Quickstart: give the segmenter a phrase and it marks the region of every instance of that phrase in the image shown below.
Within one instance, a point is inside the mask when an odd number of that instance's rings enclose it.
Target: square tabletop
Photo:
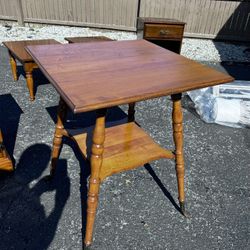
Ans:
[[[26,52],[25,47],[29,45],[43,45],[56,44],[60,44],[59,42],[53,39],[43,39],[39,40],[29,40],[11,41],[3,42],[3,43],[12,54],[15,57],[21,62],[23,63],[26,62],[33,62],[33,58]]]
[[[70,108],[76,113],[99,109],[148,99],[162,96],[180,93],[186,91],[232,81],[232,77],[160,47],[144,40],[134,40],[130,41],[114,41],[90,43],[78,43],[58,45],[28,46],[27,50]]]

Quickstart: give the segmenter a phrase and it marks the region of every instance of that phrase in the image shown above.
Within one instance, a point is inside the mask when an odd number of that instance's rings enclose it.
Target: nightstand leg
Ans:
[[[105,119],[106,109],[97,111],[97,116],[92,142],[91,165],[91,173],[89,182],[89,186],[87,204],[87,219],[85,239],[84,241],[85,247],[89,247],[92,243],[93,231],[94,224],[96,213],[98,203],[98,199],[100,184],[100,180],[99,176],[102,164],[103,158],[104,145],[105,135]]]
[[[66,105],[62,99],[60,99],[58,108],[57,117],[57,121],[54,136],[51,157],[50,176],[53,177],[54,173],[55,173],[57,161],[58,159],[62,144],[62,142],[64,127],[63,123],[66,116],[66,112],[67,108]]]
[[[176,94],[171,96],[172,97],[173,105],[172,117],[173,127],[173,137],[175,145],[176,168],[176,172],[178,185],[179,200],[180,206],[181,211],[184,216],[186,216],[185,207],[185,199],[184,182],[184,178],[185,172],[184,163],[183,142],[183,117],[181,103],[181,94]]]
[[[17,66],[15,58],[12,56],[10,52],[9,51],[10,62],[12,73],[14,81],[17,81],[18,80],[17,73]]]

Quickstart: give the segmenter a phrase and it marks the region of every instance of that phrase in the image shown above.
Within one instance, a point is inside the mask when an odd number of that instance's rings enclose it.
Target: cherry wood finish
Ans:
[[[109,41],[113,41],[113,39],[111,39],[105,36],[96,36],[92,37],[69,37],[63,38],[70,43],[80,43],[85,42],[83,43],[88,42],[96,42]]]
[[[78,113],[130,103],[157,97],[180,93],[194,89],[211,86],[231,81],[233,78],[227,75],[212,69],[206,66],[169,51],[144,40],[136,40],[132,41],[114,41],[91,43],[79,43],[44,46],[28,46],[27,49],[45,75],[55,87],[66,103],[74,113]]]
[[[12,162],[9,155],[8,154],[3,143],[3,136],[0,128],[0,170],[8,171],[12,171],[14,170]]]
[[[185,213],[183,136],[181,102],[181,92],[185,91],[232,81],[232,77],[200,64],[144,40],[124,41],[94,43],[45,46],[32,46],[27,49],[41,69],[61,95],[52,156],[52,173],[55,173],[55,164],[60,149],[62,136],[68,136],[75,140],[83,156],[91,161],[91,172],[89,184],[86,233],[84,242],[87,247],[91,244],[98,199],[100,184],[106,177],[116,173],[136,168],[148,162],[161,158],[175,159],[180,206],[184,215]],[[156,143],[134,122],[134,102],[167,95],[171,95],[173,103],[173,134],[175,146],[174,152],[165,149]],[[79,134],[70,134],[64,129],[63,124],[64,108],[66,104],[74,113],[97,110],[97,116],[94,128],[87,128]],[[129,104],[133,104],[129,111],[130,115],[129,122],[114,126],[105,123],[105,114],[107,108],[121,104]],[[92,137],[92,142],[89,146],[89,137]]]
[[[58,159],[62,144],[62,141],[63,135],[67,135],[66,130],[64,130],[64,124],[63,126],[64,120],[66,115],[67,107],[62,99],[60,98],[57,114],[57,122],[54,135],[52,151],[51,156],[51,165],[50,174],[53,175],[55,171],[56,165]]]
[[[130,122],[123,124],[107,128],[106,127],[105,134],[106,138],[104,144],[104,149],[102,167],[100,171],[99,176],[100,180],[102,181],[107,177],[112,175],[126,170],[130,170],[143,165],[150,161],[152,161],[161,158],[173,159],[176,157],[172,152],[161,147],[156,143],[153,140],[148,134],[134,122]],[[91,128],[87,128],[85,133],[79,134],[73,136],[85,158],[89,158],[86,141],[88,137],[92,130]]]
[[[149,162],[160,158],[175,159],[175,154],[171,151],[163,148],[152,140],[153,139],[134,122],[130,122],[118,125],[117,126],[113,125],[105,124],[105,119],[106,109],[97,110],[96,126],[92,127],[87,127],[80,133],[72,134],[64,128],[63,122],[65,117],[67,107],[62,99],[59,101],[58,116],[55,132],[52,151],[51,167],[50,172],[52,177],[54,175],[56,168],[56,164],[62,144],[62,137],[66,136],[74,140],[77,144],[84,158],[91,161],[91,174],[89,182],[89,188],[87,206],[88,204],[87,215],[87,220],[85,240],[85,246],[89,246],[92,242],[93,230],[96,213],[100,185],[103,180],[107,177],[117,173],[137,168]],[[88,145],[88,137],[92,137],[92,144]],[[184,177],[182,185],[184,188]],[[91,150],[88,149],[90,145]]]
[[[98,198],[100,185],[100,172],[102,167],[103,161],[104,144],[105,136],[105,119],[106,109],[102,109],[97,111],[97,115],[95,128],[94,128],[91,151],[91,175],[89,181],[89,186],[87,204],[87,220],[85,240],[85,245],[87,246],[91,245],[93,232],[94,224],[98,202]]]
[[[10,61],[11,69],[13,76],[14,81],[17,81],[18,80],[17,71],[17,65],[16,60],[12,55],[9,50],[8,50]]]
[[[178,39],[178,40],[182,39],[183,35],[183,27],[178,25],[172,25],[166,24],[162,25],[156,24],[145,24],[145,28],[144,35],[145,39],[154,39],[162,38],[170,40],[172,39],[174,40]]]
[[[57,44],[61,44],[55,40],[51,39],[47,39],[45,40],[33,40],[15,41],[3,42],[3,43],[7,48],[9,53],[10,59],[10,63],[14,81],[18,80],[16,59],[17,60],[23,65],[23,66],[26,76],[26,81],[30,96],[30,99],[33,100],[35,99],[34,92],[34,86],[32,74],[33,69],[38,68],[37,64],[33,61],[32,57],[26,52],[25,47],[28,45],[42,45]]]
[[[180,53],[183,37],[185,25],[185,23],[174,19],[161,18],[141,17],[139,19],[138,17],[137,35],[139,39],[145,39],[162,47],[177,53]]]
[[[178,187],[179,201],[181,210],[184,215],[186,214],[185,207],[185,201],[184,182],[184,178],[185,172],[184,163],[183,142],[183,117],[181,105],[181,94],[176,94],[171,96],[173,103],[172,118],[173,136],[175,147],[176,171]]]
[[[111,41],[115,41],[107,37],[103,36],[96,36],[94,37],[74,37],[64,38],[70,43],[78,43],[95,42]],[[129,121],[133,121],[134,120],[135,108],[135,103],[130,103],[129,106],[128,114],[129,118]]]

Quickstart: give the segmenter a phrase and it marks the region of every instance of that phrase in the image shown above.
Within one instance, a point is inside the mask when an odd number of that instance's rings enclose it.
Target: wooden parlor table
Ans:
[[[34,93],[33,78],[32,73],[33,69],[38,68],[38,67],[30,55],[26,52],[25,47],[28,45],[41,45],[56,44],[60,44],[59,42],[53,39],[45,39],[43,40],[31,40],[13,41],[3,42],[3,43],[7,48],[9,53],[10,59],[10,63],[14,81],[18,80],[16,59],[17,60],[23,65],[23,67],[25,72],[27,85],[29,91],[30,97],[32,101],[35,99]]]
[[[96,123],[93,129],[92,143],[90,156],[88,155],[89,149],[87,142],[88,132],[71,136],[76,141],[84,157],[90,158],[91,172],[89,183],[86,233],[84,242],[86,247],[92,243],[93,228],[97,207],[100,184],[106,177],[119,172],[136,168],[150,161],[162,158],[175,159],[180,207],[183,214],[185,214],[183,137],[183,118],[181,106],[181,92],[233,81],[232,77],[205,66],[144,40],[135,40],[133,41],[115,41],[91,43],[80,43],[46,46],[28,46],[27,50],[39,67],[48,78],[61,96],[59,107],[57,124],[54,137],[52,154],[51,175],[55,170],[55,166],[64,135],[70,136],[64,128],[63,121],[66,106],[76,113],[96,110]],[[115,126],[108,126],[105,122],[106,109],[121,104],[127,104],[171,94],[173,105],[172,117],[173,127],[173,135],[175,146],[174,152],[165,149],[153,141],[138,124],[133,121]]]

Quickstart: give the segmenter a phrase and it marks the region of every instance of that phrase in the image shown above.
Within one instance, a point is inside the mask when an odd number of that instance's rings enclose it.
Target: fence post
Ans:
[[[17,4],[17,12],[16,10],[17,14],[17,19],[18,23],[20,26],[24,26],[24,17],[22,5],[22,0],[16,0]]]

